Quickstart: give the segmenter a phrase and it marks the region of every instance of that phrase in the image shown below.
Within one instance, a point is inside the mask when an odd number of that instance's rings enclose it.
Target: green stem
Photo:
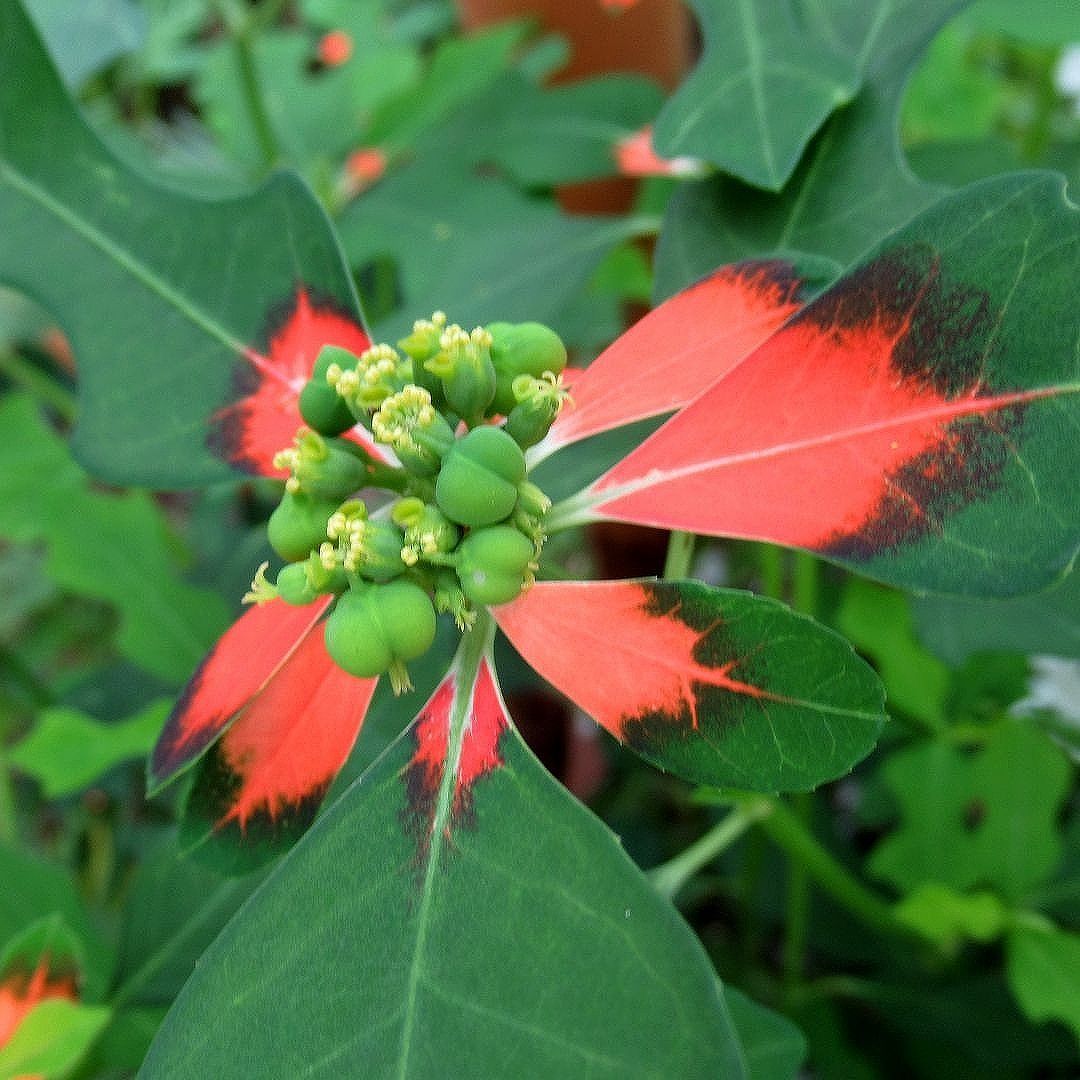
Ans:
[[[788,861],[788,875],[786,897],[785,935],[783,949],[783,981],[785,996],[789,1007],[797,1000],[803,982],[809,930],[810,902],[810,876],[809,869],[805,862],[792,858]],[[811,797],[806,793],[801,793],[793,798],[792,820],[796,821],[807,836],[811,835],[809,827],[812,811]]]
[[[689,577],[691,569],[696,539],[696,534],[680,531],[675,531],[670,534],[668,547],[662,576],[667,580],[682,579]]]
[[[791,604],[794,609],[812,617],[816,615],[819,605],[820,583],[820,564],[815,557],[804,551],[794,551],[794,556]]]
[[[217,0],[217,8],[232,40],[242,91],[262,157],[267,168],[272,167],[284,156],[272,126],[260,83],[254,55],[253,42],[257,27],[256,21],[247,12],[239,12],[230,0]]]
[[[653,884],[662,895],[670,899],[676,895],[689,879],[730,846],[768,810],[764,806],[747,806],[735,808],[722,820],[690,846],[668,861],[652,869],[648,874]]]
[[[784,577],[784,550],[772,544],[759,544],[758,548],[759,570],[761,581],[761,591],[763,595],[775,599],[781,599],[783,595]]]
[[[17,353],[8,349],[0,349],[0,373],[27,390],[40,402],[50,407],[68,423],[73,423],[76,415],[76,401],[75,396],[49,376]]]
[[[762,829],[791,859],[804,867],[812,879],[826,892],[872,929],[885,933],[927,941],[894,914],[893,907],[864,885],[833,857],[798,817],[780,801],[761,795],[748,794],[734,796],[736,805],[747,807],[766,807],[760,819]]]

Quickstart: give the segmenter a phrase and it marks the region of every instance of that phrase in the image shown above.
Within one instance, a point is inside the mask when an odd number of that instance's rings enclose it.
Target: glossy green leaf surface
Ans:
[[[786,4],[757,4],[749,0],[690,0],[704,39],[702,59],[661,111],[655,127],[655,145],[660,154],[670,158],[685,155],[705,159],[749,184],[774,191],[784,186],[810,138],[834,109],[851,99],[859,83],[857,59],[826,34],[830,28],[808,10],[800,20]]]
[[[872,749],[884,723],[882,688],[875,674],[838,635],[777,602],[743,592],[717,589],[694,582],[623,581],[537,584],[517,600],[494,611],[499,624],[516,649],[541,674],[619,740],[664,769],[697,783],[765,791],[809,789],[846,772]]]
[[[296,177],[280,173],[250,197],[217,201],[193,198],[161,187],[132,172],[108,152],[77,115],[28,20],[14,0],[0,2],[0,218],[0,279],[28,293],[61,319],[80,366],[80,414],[72,447],[93,473],[113,481],[173,487],[226,479],[232,470],[207,443],[211,419],[253,374],[254,355],[267,344],[273,308],[290,300],[298,283],[359,319],[352,283],[322,210]]]
[[[302,1073],[311,1077],[573,1076],[682,1078],[747,1076],[740,1048],[710,966],[696,939],[623,853],[617,839],[568,795],[537,763],[508,722],[484,661],[476,690],[458,691],[453,675],[437,690],[414,726],[323,816],[210,948],[172,1009],[142,1068],[147,1080],[198,1074],[253,1079]],[[236,1003],[242,1002],[244,1023],[236,1024]]]
[[[657,252],[656,294],[667,297],[717,265],[746,258],[809,255],[840,268],[893,228],[933,201],[941,191],[917,179],[908,168],[900,150],[897,123],[901,94],[911,69],[931,36],[960,4],[955,0],[879,0],[855,4],[831,1],[805,8],[805,15],[823,36],[854,61],[861,79],[860,89],[850,103],[831,117],[801,159],[791,179],[778,194],[767,193],[731,178],[719,177],[681,186],[669,205]]]
[[[44,542],[48,551],[46,568],[54,583],[73,592],[106,600],[121,613],[116,643],[122,653],[161,678],[183,680],[226,621],[225,605],[215,593],[187,584],[179,577],[175,549],[162,512],[144,492],[113,493],[100,490],[72,459],[62,439],[49,427],[30,398],[11,394],[0,405],[0,531],[1,537],[19,542]]]
[[[902,586],[973,595],[1013,595],[1046,587],[1069,568],[1077,552],[1080,516],[1074,478],[1080,474],[1080,387],[1076,367],[1080,320],[1071,284],[1080,276],[1080,215],[1055,174],[1031,172],[985,180],[943,199],[890,237],[568,506],[593,516],[706,534],[746,537],[806,548],[873,577]],[[556,506],[550,521],[565,520]]]

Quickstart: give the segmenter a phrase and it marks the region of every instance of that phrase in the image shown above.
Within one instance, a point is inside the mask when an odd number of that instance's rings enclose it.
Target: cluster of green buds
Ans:
[[[324,595],[336,597],[324,629],[328,652],[343,669],[362,678],[388,673],[396,693],[410,688],[406,663],[424,654],[435,641],[437,614],[448,613],[463,631],[472,626],[478,608],[510,602],[533,583],[546,533],[543,522],[551,501],[526,478],[525,450],[542,439],[568,399],[562,381],[567,351],[554,331],[537,323],[496,323],[466,331],[437,311],[394,346],[379,343],[357,355],[333,345],[322,349],[299,399],[303,426],[291,446],[277,453],[274,466],[289,471],[282,500],[267,522],[270,544],[286,563],[271,584],[262,565],[245,600],[261,603],[277,596],[291,604],[307,604]],[[345,435],[359,423],[375,442],[392,452],[393,465],[376,459]]]

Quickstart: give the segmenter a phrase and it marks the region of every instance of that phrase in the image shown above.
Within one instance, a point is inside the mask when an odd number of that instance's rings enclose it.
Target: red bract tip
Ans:
[[[612,13],[618,14],[629,10],[637,5],[640,0],[599,0],[601,7]]]
[[[371,146],[354,150],[347,158],[345,164],[345,171],[349,180],[357,192],[373,184],[382,177],[387,167],[388,161],[387,156],[383,150]]]
[[[664,159],[657,154],[652,143],[652,125],[647,125],[636,132],[620,140],[615,146],[613,151],[618,170],[622,175],[632,177],[666,176],[693,177],[702,175],[708,166],[698,159],[687,157]]]
[[[336,67],[342,65],[350,59],[353,51],[353,42],[351,36],[343,30],[332,30],[324,35],[320,40],[318,46],[318,59],[328,67]]]

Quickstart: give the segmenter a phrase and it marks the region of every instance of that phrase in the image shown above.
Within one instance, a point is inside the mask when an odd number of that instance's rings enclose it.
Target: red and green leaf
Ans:
[[[587,517],[628,521],[700,533],[751,538],[802,547],[889,582],[944,591],[1002,595],[1044,587],[1062,573],[1075,555],[1080,516],[1074,477],[1080,473],[1080,388],[1075,365],[1080,319],[1072,284],[1080,278],[1080,214],[1064,200],[1058,177],[1022,174],[974,185],[923,214],[802,311],[591,487],[582,499]]]
[[[168,718],[151,756],[148,769],[149,789],[151,795],[199,758],[244,708],[276,678],[308,637],[322,638],[321,619],[332,598],[326,597],[304,607],[293,607],[278,599],[250,608],[225,632],[195,671]]]
[[[14,0],[0,0],[0,70],[20,74],[0,80],[0,236],[0,279],[27,293],[61,318],[79,368],[80,410],[72,447],[95,474],[117,482],[173,487],[227,479],[237,468],[265,472],[265,451],[281,430],[292,440],[283,421],[299,370],[313,359],[320,336],[351,345],[365,339],[352,279],[322,208],[297,176],[280,171],[252,195],[218,200],[190,197],[156,185],[115,158],[80,118],[23,10]],[[288,313],[284,325],[272,315],[284,306]]]
[[[352,677],[336,665],[325,648],[321,624],[316,624],[305,633],[277,670],[201,760],[184,806],[180,842],[185,849],[199,849],[200,857],[227,872],[247,872],[290,847],[311,824],[333,780],[343,766],[357,738],[378,680]]]
[[[23,1020],[40,1002],[56,999],[75,1001],[78,997],[80,963],[77,941],[58,915],[34,922],[0,951],[0,1048],[8,1043]]]
[[[572,406],[563,411],[546,440],[530,455],[537,460],[580,439],[681,408],[723,375],[798,310],[800,282],[789,263],[775,260],[741,263],[721,269],[661,304],[627,331],[572,382]]]
[[[144,1065],[147,1076],[236,1075],[238,1061],[250,1080],[300,1074],[327,1079],[344,1075],[417,1077],[456,1076],[746,1076],[745,1061],[711,966],[694,934],[632,864],[616,838],[544,771],[508,721],[487,659],[476,658],[471,679],[461,659],[405,734],[326,812],[204,955],[159,1032]],[[268,942],[291,942],[266,964]],[[244,1024],[236,1024],[234,1002],[243,996]]]
[[[299,393],[310,376],[318,353],[324,345],[337,345],[358,354],[372,343],[357,319],[330,300],[314,300],[302,285],[282,309],[272,316],[265,355],[254,349],[243,350],[243,362],[237,367],[234,382],[237,399],[213,415],[209,443],[223,459],[243,471],[259,475],[282,476],[272,463],[275,452],[290,445],[301,422],[298,406]],[[359,439],[372,452],[379,453],[368,436]]]
[[[526,661],[614,736],[654,763],[694,782],[756,790],[805,790],[845,773],[872,749],[884,722],[883,691],[875,674],[837,634],[771,600],[691,582],[620,581],[591,583],[541,583],[495,613],[499,626]]]

